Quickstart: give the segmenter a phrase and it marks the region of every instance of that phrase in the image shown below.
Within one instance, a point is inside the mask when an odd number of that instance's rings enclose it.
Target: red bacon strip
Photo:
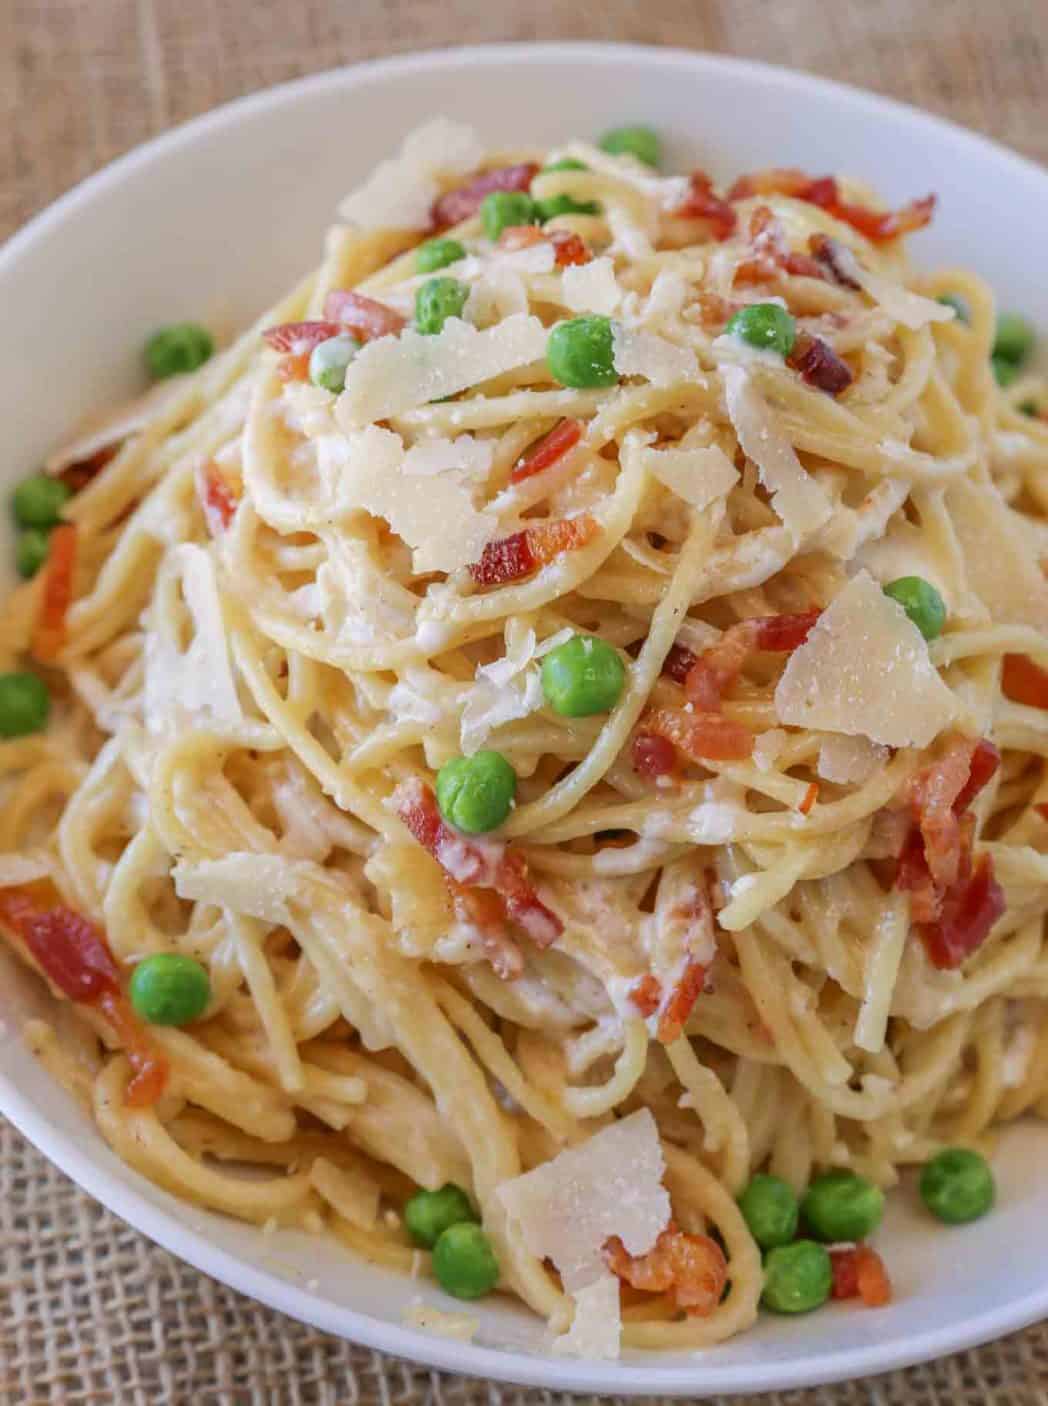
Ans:
[[[659,1007],[662,997],[661,984],[655,975],[649,972],[637,980],[629,990],[629,999],[642,1017],[646,1019],[655,1014]]]
[[[832,1298],[844,1300],[860,1297],[865,1306],[878,1307],[886,1305],[892,1298],[892,1286],[882,1259],[878,1253],[870,1247],[861,1244],[851,1248],[830,1251],[832,1274]]]
[[[264,329],[261,335],[266,343],[275,350],[296,355],[308,354],[319,344],[336,336],[343,330],[337,322],[328,320],[313,320],[280,324]]]
[[[1004,656],[1001,685],[1003,693],[1013,702],[1040,709],[1048,709],[1048,672],[1025,655],[1009,654]]]
[[[691,669],[697,661],[697,657],[692,651],[681,645],[675,643],[670,649],[663,663],[661,671],[662,675],[679,684],[684,684]]]
[[[598,533],[599,527],[595,519],[586,513],[573,518],[542,523],[487,544],[479,562],[470,565],[470,574],[480,586],[500,585],[526,577],[566,552],[579,549],[589,543]]]
[[[705,965],[693,959],[689,959],[678,982],[672,989],[661,1013],[657,1032],[659,1041],[664,1044],[670,1044],[680,1037],[695,1004],[704,989],[707,971]],[[709,916],[712,924],[712,913],[710,909]]]
[[[532,181],[539,168],[536,163],[521,163],[480,173],[463,185],[440,196],[433,204],[431,215],[434,226],[439,230],[459,223],[477,212],[487,194],[497,191],[528,191]]]
[[[583,427],[580,420],[568,418],[562,420],[547,434],[527,449],[516,462],[511,472],[511,482],[519,483],[549,468],[577,445],[581,437]]]
[[[326,296],[324,304],[324,316],[335,324],[336,334],[347,331],[362,344],[387,335],[398,335],[406,325],[406,319],[393,309],[374,299],[352,291],[332,290]]]
[[[651,779],[671,774],[675,770],[676,756],[674,745],[665,738],[652,733],[640,732],[634,737],[631,747],[631,760],[633,769],[638,775]]]
[[[524,967],[523,955],[519,947],[506,931],[506,913],[498,895],[489,890],[468,887],[445,875],[445,879],[458,919],[477,930],[484,952],[496,973],[502,980],[514,980],[522,974]]]
[[[668,213],[677,216],[709,220],[712,235],[718,241],[723,241],[734,233],[737,222],[737,214],[729,202],[714,192],[711,178],[704,172],[700,170],[692,173],[689,178],[689,191],[682,201]]]
[[[719,712],[723,696],[733,686],[751,655],[760,651],[790,653],[803,643],[819,618],[820,609],[802,613],[749,618],[726,629],[716,643],[696,658],[685,678],[685,686],[688,697],[706,711]]]
[[[563,229],[550,231],[549,237],[554,246],[556,266],[561,268],[576,265],[582,265],[592,261],[593,255],[586,243],[578,233]]]
[[[748,234],[751,246],[751,255],[737,266],[733,280],[735,284],[753,284],[776,278],[781,273],[796,276],[823,279],[827,276],[822,265],[810,256],[790,249],[782,226],[768,206],[760,205],[751,212]]]
[[[72,600],[77,544],[77,527],[69,523],[61,523],[51,531],[41,601],[32,639],[31,652],[38,661],[46,663],[54,661],[64,646],[66,638],[66,617]]]
[[[661,708],[649,712],[643,720],[643,731],[665,738],[689,759],[700,763],[706,760],[726,761],[747,759],[752,754],[754,738],[748,728],[715,712],[688,712],[683,709]]]
[[[685,1234],[671,1221],[661,1233],[652,1249],[643,1255],[635,1256],[628,1253],[619,1236],[610,1237],[603,1248],[604,1261],[615,1275],[633,1287],[647,1293],[670,1293],[676,1305],[690,1316],[705,1317],[712,1313],[720,1302],[727,1283],[727,1263],[721,1247],[710,1236]]]
[[[120,971],[101,930],[86,917],[59,903],[44,907],[34,892],[26,887],[0,888],[0,922],[12,936],[21,940],[41,970],[59,991],[76,1003],[98,1008],[107,1020],[131,1064],[133,1075],[126,1088],[125,1101],[129,1106],[144,1107],[156,1101],[167,1084],[167,1063],[156,1049],[120,989]]]
[[[979,948],[994,924],[1006,909],[1003,891],[995,879],[992,858],[984,853],[970,873],[962,873],[962,877],[944,896],[939,917],[933,921],[919,926],[918,931],[933,965],[941,969],[954,969]]]
[[[960,816],[997,769],[1000,759],[997,749],[984,738],[979,741],[958,737],[951,740],[938,760],[912,777],[907,786],[905,796],[921,835],[926,863],[933,880],[940,888],[946,889],[957,880],[961,858]]]
[[[849,386],[854,378],[850,367],[826,342],[802,331],[798,336],[793,349],[787,358],[787,364],[799,372],[806,383],[828,394],[836,396]]]
[[[849,271],[844,258],[844,248],[838,241],[820,232],[809,236],[809,251],[830,277],[840,285],[855,291],[861,291],[861,285]]]
[[[209,534],[216,539],[230,525],[240,501],[239,493],[212,460],[198,466],[194,476],[196,492],[203,511]]]
[[[796,169],[773,168],[740,177],[728,192],[728,201],[736,201],[757,195],[782,194],[816,205],[857,230],[873,243],[882,243],[926,226],[932,218],[937,197],[930,195],[914,201],[896,211],[878,211],[842,199],[836,179],[832,177],[813,178]]]

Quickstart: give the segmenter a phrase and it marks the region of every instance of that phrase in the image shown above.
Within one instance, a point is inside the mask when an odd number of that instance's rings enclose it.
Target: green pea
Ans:
[[[46,725],[50,709],[50,698],[46,685],[37,675],[27,672],[11,672],[0,675],[0,737],[7,738],[19,737],[43,730]]]
[[[916,576],[908,576],[894,580],[883,587],[884,593],[899,603],[926,640],[935,640],[942,632],[947,614],[945,603],[936,588],[923,578]]]
[[[542,175],[565,171],[586,171],[590,168],[583,162],[575,158],[566,157],[560,159],[541,168],[538,174]]]
[[[996,358],[1000,358],[1017,366],[1021,365],[1032,352],[1036,338],[1034,329],[1028,321],[1016,313],[1006,312],[998,316],[992,354]]]
[[[196,1020],[206,1010],[210,997],[210,983],[207,970],[201,963],[186,955],[168,952],[151,955],[136,965],[131,977],[129,989],[132,1006],[141,1018],[151,1024],[181,1026]]]
[[[563,193],[544,200],[536,200],[536,210],[541,224],[557,216],[575,213],[593,215],[599,214],[601,209],[599,203],[594,201],[579,201],[567,193]]]
[[[796,338],[796,323],[787,310],[777,303],[757,303],[742,308],[727,322],[725,333],[736,336],[755,348],[776,352],[784,358],[792,351]]]
[[[922,1169],[919,1182],[920,1195],[926,1206],[938,1219],[949,1224],[960,1224],[975,1220],[991,1209],[995,1199],[995,1185],[992,1171],[986,1160],[977,1152],[964,1148],[947,1148],[937,1154]]]
[[[937,301],[941,304],[952,308],[960,321],[966,324],[970,323],[970,310],[966,301],[958,295],[950,293],[946,293],[938,296]]]
[[[806,1227],[820,1240],[829,1242],[862,1240],[880,1224],[884,1208],[884,1196],[881,1189],[865,1178],[843,1169],[836,1169],[825,1173],[815,1179],[802,1199],[800,1209]]]
[[[790,1243],[796,1234],[799,1216],[798,1198],[789,1184],[780,1178],[769,1174],[759,1174],[754,1176],[738,1200],[739,1207],[753,1238],[762,1249],[767,1250]]]
[[[34,576],[47,559],[49,545],[49,535],[46,530],[38,528],[27,528],[22,531],[17,538],[15,555],[16,567],[22,577],[28,579]]]
[[[145,358],[150,375],[157,380],[196,370],[210,358],[214,350],[212,335],[204,327],[194,323],[171,324],[158,330],[146,341]]]
[[[473,1223],[462,1222],[451,1226],[441,1233],[433,1250],[432,1265],[437,1280],[446,1291],[456,1297],[469,1300],[478,1298],[491,1291],[498,1281],[499,1269],[497,1260],[488,1237],[480,1226]]]
[[[503,823],[509,814],[516,791],[517,777],[511,765],[500,752],[482,749],[470,757],[458,757],[443,765],[437,775],[436,792],[439,809],[446,820],[458,829],[470,834],[479,834],[493,830]]]
[[[415,261],[416,271],[421,274],[435,272],[466,257],[468,252],[459,241],[451,238],[435,238],[424,243],[416,250]]]
[[[70,490],[63,481],[43,474],[36,474],[23,479],[15,488],[11,500],[12,512],[17,523],[23,527],[51,528],[59,521],[62,508],[70,496]]]
[[[497,240],[505,228],[537,223],[537,214],[534,201],[528,193],[517,191],[494,191],[485,196],[480,207],[482,227],[485,235],[492,241]]]
[[[448,317],[460,317],[469,295],[469,287],[448,275],[427,280],[417,291],[415,301],[415,320],[418,331],[426,336],[440,333]]]
[[[790,1244],[773,1248],[765,1258],[765,1279],[762,1297],[763,1305],[776,1312],[789,1314],[809,1312],[823,1305],[830,1296],[832,1284],[832,1268],[829,1254],[823,1245],[807,1240],[797,1240]]]
[[[1003,389],[1011,385],[1019,376],[1019,367],[1011,361],[995,354],[991,359],[991,368],[997,384]]]
[[[1027,399],[1019,403],[1018,410],[1023,414],[1029,417],[1036,417],[1039,413],[1039,407],[1037,401],[1031,399]]]
[[[619,700],[625,683],[626,671],[621,657],[612,646],[596,636],[577,635],[546,654],[541,671],[541,684],[546,699],[555,712],[563,716],[580,717],[610,711]]]
[[[350,363],[360,348],[360,343],[348,334],[339,334],[318,344],[310,354],[309,367],[310,380],[315,384],[335,393],[340,393],[344,387],[346,371]]]
[[[620,377],[614,366],[613,328],[610,319],[601,315],[590,315],[567,320],[554,327],[548,339],[546,356],[549,370],[554,379],[564,386],[581,389],[607,387],[617,384]]]
[[[610,154],[627,154],[652,167],[658,167],[660,163],[661,147],[659,136],[653,128],[640,124],[617,127],[605,132],[599,140],[599,147]]]
[[[432,1249],[444,1231],[453,1225],[478,1222],[478,1218],[466,1193],[458,1186],[452,1183],[447,1183],[436,1191],[418,1190],[404,1205],[405,1224],[412,1238],[421,1246]]]

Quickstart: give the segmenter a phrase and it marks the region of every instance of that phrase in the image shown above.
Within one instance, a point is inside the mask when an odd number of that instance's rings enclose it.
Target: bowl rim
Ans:
[[[883,1345],[876,1343],[783,1363],[716,1363],[716,1349],[695,1352],[693,1365],[660,1366],[657,1355],[598,1362],[496,1349],[444,1338],[334,1304],[215,1245],[105,1169],[71,1137],[57,1130],[7,1075],[0,1071],[0,1111],[42,1154],[116,1216],[193,1268],[286,1315],[357,1344],[452,1373],[547,1389],[625,1395],[736,1393],[811,1387],[905,1367],[987,1342],[1048,1315],[1048,1288],[955,1322]],[[648,67],[727,72],[788,92],[834,96],[872,117],[890,115],[936,134],[959,151],[979,152],[1024,180],[1043,186],[1048,174],[1040,165],[981,134],[912,105],[826,77],[760,61],[677,47],[578,40],[494,43],[415,51],[328,69],[235,98],[143,142],[86,177],[34,215],[0,246],[0,281],[16,273],[19,259],[83,209],[103,200],[136,172],[266,109],[293,105],[304,96],[397,75],[500,64],[510,56],[552,62],[602,64],[632,58]]]

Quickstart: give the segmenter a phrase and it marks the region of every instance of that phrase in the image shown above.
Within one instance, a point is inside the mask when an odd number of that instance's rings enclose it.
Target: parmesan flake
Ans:
[[[666,449],[644,448],[638,451],[643,466],[666,487],[694,508],[701,510],[719,498],[726,496],[739,479],[737,470],[721,449],[716,446],[686,449],[674,448]]]
[[[640,376],[658,387],[666,387],[682,381],[697,381],[700,377],[695,353],[656,334],[615,323],[613,330],[613,360],[615,369],[621,376]]]
[[[583,264],[567,266],[562,274],[562,297],[565,306],[577,313],[592,313],[610,315],[617,310],[622,300],[622,292],[615,278],[613,261],[605,255]]]
[[[428,229],[432,204],[440,192],[436,177],[440,175],[465,174],[475,169],[483,159],[484,149],[472,128],[439,116],[411,132],[405,139],[397,156],[380,163],[360,186],[344,198],[338,208],[343,218],[362,229],[396,228]]]

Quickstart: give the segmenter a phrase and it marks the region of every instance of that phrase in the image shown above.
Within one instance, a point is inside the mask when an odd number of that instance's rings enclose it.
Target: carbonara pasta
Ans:
[[[704,175],[660,176],[634,141],[485,155],[472,132],[438,120],[344,202],[318,268],[230,347],[55,457],[49,472],[68,488],[40,570],[8,600],[3,667],[47,684],[49,727],[1,719],[0,926],[11,947],[70,1001],[91,1037],[65,1071],[118,1155],[177,1196],[236,1217],[335,1235],[370,1262],[437,1279],[466,1299],[498,1286],[549,1320],[563,1352],[704,1347],[746,1328],[774,1294],[745,1192],[759,1172],[796,1196],[831,1168],[883,1190],[948,1145],[986,1150],[995,1123],[1048,1108],[1048,960],[1043,947],[1048,871],[1047,429],[1034,376],[993,382],[994,298],[971,271],[913,272],[902,239],[931,218],[930,199],[890,213],[853,183],[769,168],[719,190]],[[864,1247],[833,1267],[833,1292],[866,1294]]]

